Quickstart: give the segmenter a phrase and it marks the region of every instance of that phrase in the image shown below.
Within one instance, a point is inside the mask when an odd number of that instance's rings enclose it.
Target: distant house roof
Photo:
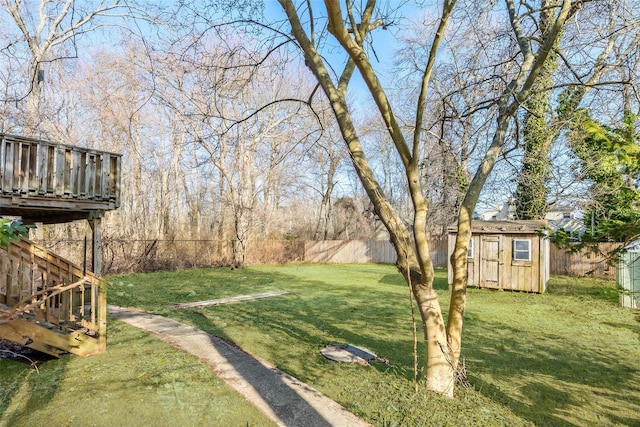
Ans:
[[[515,218],[515,205],[511,199],[509,201],[504,203],[502,206],[493,208],[493,209],[486,211],[482,214],[482,219],[486,221],[492,220],[493,221],[510,220]]]
[[[549,225],[553,231],[558,231],[556,230],[562,229],[568,232],[576,232],[582,235],[586,230],[583,220],[574,218],[562,218],[555,220],[550,220]]]
[[[561,228],[568,232],[573,232],[584,233],[585,229],[581,219],[579,219],[581,212],[579,208],[568,204],[554,203],[546,214],[545,219],[549,221],[549,225],[554,231]],[[515,204],[511,198],[509,201],[498,207],[485,211],[482,215],[482,219],[486,221],[493,221],[516,220],[516,213]]]

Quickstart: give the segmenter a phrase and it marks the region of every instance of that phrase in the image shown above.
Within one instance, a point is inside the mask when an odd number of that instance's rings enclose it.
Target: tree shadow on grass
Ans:
[[[283,354],[283,346],[290,345],[290,352],[286,357],[290,361],[294,358],[321,358],[320,349],[329,344],[351,344],[365,347],[390,362],[388,366],[382,363],[371,363],[375,368],[382,372],[392,369],[396,372],[402,372],[406,379],[413,379],[413,374],[406,369],[412,365],[412,334],[408,322],[409,316],[408,299],[401,302],[407,305],[407,316],[398,317],[397,295],[390,295],[385,299],[376,303],[374,310],[359,310],[362,306],[367,304],[367,296],[344,298],[341,302],[335,293],[331,295],[317,294],[311,300],[295,294],[269,300],[253,301],[235,305],[212,307],[181,313],[180,317],[188,320],[202,329],[233,342],[237,340],[215,324],[220,322],[247,325],[247,329],[259,328],[262,334],[267,337],[283,337],[277,340],[261,339],[261,345],[268,351],[262,356],[279,364]],[[304,372],[299,373],[312,380],[323,374],[311,367],[306,367]],[[387,330],[402,327],[403,331],[390,338]],[[385,319],[385,323],[381,323],[379,319]],[[420,343],[421,350],[424,343]]]
[[[18,394],[23,386],[28,385],[31,375],[36,375],[35,369],[20,362],[5,359],[0,361],[0,425],[10,425],[15,422],[15,414],[8,411],[13,402],[14,397]]]
[[[200,358],[213,367],[219,377],[272,418],[276,419],[285,425],[311,425],[321,427],[329,427],[334,425],[329,414],[319,407],[316,401],[322,396],[314,390],[299,384],[295,379],[251,356],[235,345],[204,331],[200,331],[170,319],[135,311],[124,311],[116,314],[117,318],[134,326],[149,332],[179,348]]]
[[[45,407],[56,395],[66,375],[68,359],[72,355],[64,355],[58,359],[49,360],[36,371],[33,367],[20,362],[0,361],[0,365],[9,365],[6,371],[4,366],[0,384],[0,424],[8,426],[16,425],[19,420],[29,419],[26,414]]]
[[[531,407],[518,399],[514,399],[510,393],[492,383],[485,381],[478,377],[470,374],[470,379],[476,390],[478,390],[484,395],[507,406],[513,413],[538,425],[547,425],[557,427],[568,427],[577,425],[560,418],[552,413],[566,405],[578,403],[571,399],[569,394],[558,389],[544,384],[529,385],[521,389],[521,392],[528,393],[533,400],[537,396],[542,396],[551,403],[546,405],[545,409],[551,412],[541,417],[539,416],[533,416]],[[542,410],[535,410],[536,414],[542,412]]]
[[[636,325],[625,324],[621,323],[606,322],[603,324],[614,328],[621,328],[630,330],[632,333],[636,334],[639,341],[640,341],[640,323]],[[637,316],[637,321],[640,322],[640,313]]]
[[[592,342],[578,343],[569,341],[571,337],[549,332],[536,336],[530,332],[525,333],[516,327],[507,326],[502,323],[480,320],[468,314],[464,352],[472,384],[484,395],[507,406],[517,415],[538,425],[568,426],[573,425],[612,424],[622,419],[629,425],[640,423],[640,417],[632,418],[638,406],[624,414],[618,411],[617,403],[622,405],[630,393],[638,396],[640,388],[635,381],[639,372],[637,365],[631,365],[617,354],[599,348]]]
[[[606,302],[615,306],[619,306],[619,293],[617,288],[613,285],[606,281],[602,280],[568,277],[559,277],[553,276],[549,282],[547,292],[549,295],[568,296],[577,297],[583,299],[592,299]]]
[[[383,276],[378,283],[393,285],[402,286],[406,287],[407,283],[406,282],[400,273],[395,274],[391,274]],[[437,290],[442,290],[446,291],[449,290],[449,286],[447,282],[447,277],[441,277],[438,273],[434,279],[433,287]]]

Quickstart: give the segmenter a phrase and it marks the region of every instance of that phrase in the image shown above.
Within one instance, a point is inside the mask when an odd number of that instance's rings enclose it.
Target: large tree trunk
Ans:
[[[437,294],[431,285],[423,285],[414,286],[414,294],[420,311],[427,349],[427,368],[426,377],[427,389],[447,397],[453,397],[455,385],[455,370],[451,360],[445,324]]]
[[[564,0],[555,19],[546,33],[541,47],[536,54],[526,48],[527,42],[518,30],[514,30],[523,49],[524,59],[520,73],[513,78],[505,89],[498,103],[498,114],[496,118],[496,129],[490,145],[480,163],[470,183],[462,203],[458,219],[458,231],[451,263],[454,271],[447,331],[451,353],[451,361],[454,367],[458,365],[461,353],[461,335],[466,302],[467,266],[467,252],[471,235],[471,218],[486,180],[493,169],[504,146],[510,123],[515,113],[530,95],[535,83],[543,71],[548,56],[556,42],[562,28],[571,11],[571,1]],[[507,0],[513,29],[519,28],[519,18],[513,13],[515,6],[512,0]]]
[[[460,360],[464,312],[466,303],[467,261],[466,255],[471,233],[471,217],[481,191],[503,148],[511,118],[529,95],[568,15],[572,4],[569,0],[564,1],[539,50],[534,54],[530,48],[530,41],[523,32],[514,0],[506,0],[512,27],[523,57],[519,72],[508,84],[498,102],[495,134],[462,201],[458,222],[458,232],[453,259],[454,276],[448,321],[445,325],[437,295],[433,287],[434,273],[427,240],[427,203],[424,199],[419,170],[421,141],[423,129],[422,120],[427,104],[426,96],[439,45],[456,0],[443,1],[442,14],[421,80],[422,84],[417,104],[415,129],[412,142],[408,143],[395,116],[391,105],[363,46],[372,23],[375,0],[368,0],[359,17],[355,17],[349,1],[346,6],[348,19],[343,16],[340,2],[325,0],[328,21],[327,30],[335,37],[349,57],[342,75],[334,82],[314,44],[313,21],[311,25],[311,38],[308,37],[291,0],[279,0],[291,25],[292,33],[305,55],[305,62],[317,79],[332,107],[343,138],[348,148],[355,169],[376,213],[387,229],[398,256],[398,268],[406,278],[419,307],[427,346],[427,389],[448,396],[453,396],[456,369]],[[413,228],[414,243],[408,229],[383,193],[365,155],[346,102],[346,88],[354,67],[358,68],[385,124],[390,141],[394,146],[405,169],[407,182],[414,209]]]
[[[305,55],[307,65],[315,75],[330,103],[343,138],[349,151],[353,166],[378,216],[385,226],[398,256],[397,267],[408,281],[419,308],[427,347],[427,385],[430,390],[452,398],[454,389],[454,370],[450,358],[443,315],[433,286],[434,274],[426,236],[426,221],[427,205],[422,196],[418,158],[412,156],[384,94],[374,73],[370,69],[361,69],[361,74],[368,72],[366,80],[386,121],[393,141],[405,165],[411,196],[414,203],[414,241],[407,227],[394,209],[382,189],[366,157],[346,102],[346,82],[353,70],[354,61],[350,59],[337,87],[333,82],[320,56],[303,30],[292,2],[280,0],[292,26],[293,33],[300,44]],[[339,5],[325,3],[333,14],[329,21],[338,25],[341,20]],[[347,29],[331,27],[332,34],[345,33]],[[348,43],[344,37],[336,36],[340,41]],[[366,32],[364,25],[360,30]],[[354,49],[361,51],[361,46]]]

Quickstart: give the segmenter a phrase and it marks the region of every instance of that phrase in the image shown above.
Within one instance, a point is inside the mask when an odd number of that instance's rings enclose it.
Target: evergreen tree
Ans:
[[[593,119],[586,110],[579,110],[572,123],[570,135],[570,146],[578,161],[582,177],[590,182],[589,192],[591,200],[585,212],[585,221],[588,231],[582,239],[586,242],[611,241],[625,242],[635,238],[640,234],[640,193],[638,186],[640,175],[640,138],[634,127],[638,117],[626,111],[621,125],[617,127],[606,126]]]

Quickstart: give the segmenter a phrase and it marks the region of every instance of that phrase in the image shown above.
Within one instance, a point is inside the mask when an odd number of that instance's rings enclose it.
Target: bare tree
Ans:
[[[319,131],[309,131],[308,120],[318,120],[306,110],[301,108],[305,103],[296,99],[298,90],[309,90],[303,75],[296,79],[300,87],[292,87],[290,80],[296,69],[288,69],[285,61],[262,51],[260,46],[230,27],[186,35],[175,41],[165,57],[157,59],[162,69],[156,72],[156,96],[168,107],[180,115],[198,166],[211,165],[215,171],[215,194],[211,197],[216,203],[216,238],[232,242],[234,265],[243,266],[249,241],[270,235],[269,224],[281,215],[281,209],[289,188],[294,188],[304,160],[303,142],[318,140]],[[260,69],[249,65],[255,57],[265,57]],[[269,101],[275,98],[289,100],[269,105]]]
[[[5,23],[11,22],[15,29],[7,39],[1,51],[9,61],[24,68],[22,86],[19,92],[15,90],[14,102],[26,100],[26,112],[24,128],[27,133],[37,133],[40,123],[41,90],[46,78],[45,65],[65,59],[77,57],[79,40],[82,36],[107,24],[105,18],[131,16],[134,7],[120,5],[119,0],[105,1],[88,5],[80,4],[72,0],[42,0],[37,4],[12,0],[3,0],[0,4],[0,9],[5,15]]]
[[[308,151],[308,155],[314,166],[314,175],[318,178],[310,184],[321,197],[317,218],[313,233],[310,237],[315,240],[324,240],[336,238],[330,225],[334,210],[334,191],[336,186],[341,165],[346,158],[347,154],[340,140],[339,131],[334,124],[333,118],[329,116],[330,112],[318,109],[321,113],[321,121],[325,126],[322,137]]]
[[[369,1],[360,9],[353,3],[347,0],[345,11],[339,2],[325,1],[326,27],[349,57],[341,74],[334,77],[320,51],[321,45],[315,31],[317,25],[309,3],[296,7],[292,0],[279,0],[289,22],[293,36],[304,55],[306,64],[317,79],[330,103],[359,178],[378,215],[387,228],[398,255],[398,268],[406,279],[418,303],[427,344],[427,389],[453,397],[455,371],[460,357],[462,325],[466,299],[466,256],[470,233],[471,216],[483,186],[504,146],[508,129],[514,114],[528,96],[550,51],[572,9],[572,2],[566,1],[554,8],[550,29],[543,38],[537,30],[522,25],[532,11],[520,12],[514,2],[507,1],[504,8],[491,11],[505,13],[506,17],[501,23],[511,28],[515,43],[511,47],[513,60],[509,67],[493,67],[502,74],[495,83],[501,87],[501,93],[494,102],[494,116],[495,124],[491,143],[486,150],[465,194],[459,213],[457,242],[453,258],[454,278],[448,323],[444,322],[437,294],[433,287],[434,271],[429,252],[427,231],[428,206],[422,185],[420,166],[422,161],[423,122],[426,110],[431,108],[427,96],[438,55],[439,48],[456,5],[456,1],[445,1],[432,34],[431,45],[423,58],[415,107],[413,134],[408,139],[402,130],[391,103],[374,67],[366,44],[373,29],[386,25],[376,14],[384,16],[373,0]],[[409,193],[414,207],[411,233],[393,208],[378,181],[366,156],[346,99],[347,85],[356,67],[365,82],[386,127],[388,140],[395,148],[402,163]]]
[[[638,78],[633,68],[637,62],[637,45],[640,40],[637,30],[639,22],[637,18],[639,11],[634,2],[623,1],[595,2],[578,12],[577,21],[581,25],[574,27],[568,27],[554,48],[538,80],[533,94],[524,106],[522,115],[522,169],[519,174],[516,196],[516,208],[518,219],[543,219],[547,208],[551,186],[562,187],[550,180],[552,161],[550,151],[554,143],[558,141],[585,99],[599,109],[616,110],[617,119],[622,119],[619,113],[630,110],[624,106],[633,98],[624,95]],[[549,24],[548,19],[549,2],[543,2],[539,25],[544,33]],[[595,100],[613,91],[623,94],[618,100]]]

